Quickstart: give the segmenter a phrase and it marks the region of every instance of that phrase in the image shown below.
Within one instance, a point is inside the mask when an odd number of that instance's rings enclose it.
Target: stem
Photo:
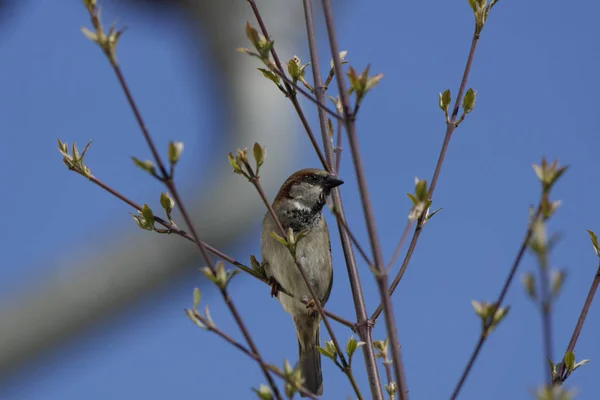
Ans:
[[[458,94],[455,101],[451,119],[447,122],[445,136],[431,181],[428,195],[430,201],[432,199],[446,154],[448,149],[451,137],[456,127],[456,120],[467,83],[475,52],[479,39],[479,31],[475,27],[470,49],[460,85]],[[412,256],[425,222],[425,212],[418,220],[409,248],[401,267],[390,287],[390,295],[394,292],[403,276]],[[371,318],[376,320],[383,309],[383,304],[380,304]]]
[[[276,65],[272,65],[272,71],[277,75],[287,84],[299,92],[316,105],[328,114],[337,120],[342,120],[343,118],[335,112],[330,109],[324,104],[320,103],[317,99],[303,89],[287,77],[283,71],[279,70]],[[289,92],[288,95],[292,95]]]
[[[336,218],[337,221],[345,231],[354,245],[365,261],[368,265],[368,266],[372,268],[373,264],[369,257],[356,238],[348,226],[346,221],[342,215],[336,210],[334,205],[332,212]]]
[[[365,342],[363,349],[363,355],[372,398],[378,400],[383,400],[380,378],[373,347],[372,334],[372,326],[367,317],[367,312],[355,258],[351,242],[351,233],[347,226],[341,197],[339,189],[335,188],[332,193],[336,219],[338,223],[338,229],[345,259],[357,320],[356,330],[361,340]],[[325,92],[320,71],[318,53],[311,5],[310,0],[303,0],[308,42],[312,67],[315,95],[318,101],[323,104],[325,103]],[[341,126],[338,121],[339,129],[338,133],[337,160],[335,160],[331,142],[328,132],[327,118],[319,107],[318,112],[323,144],[328,165],[336,165],[334,173],[339,173],[339,164],[341,157]],[[372,265],[367,256],[355,240],[357,247],[368,263]]]
[[[108,52],[104,51],[126,97],[146,142],[152,153],[161,174],[161,179],[172,194],[174,199],[179,206],[183,218],[188,227],[195,242],[205,261],[212,270],[216,271],[211,259],[203,242],[202,243],[179,195],[176,187],[172,178],[168,173],[157,150],[130,90],[125,80],[119,65],[116,61]],[[221,289],[221,293],[227,305],[235,319],[251,350],[255,354],[260,358],[259,353],[247,329],[225,289]],[[272,389],[276,399],[281,400],[282,397],[269,372],[264,365],[261,357],[261,368],[268,382]],[[97,32],[102,32],[102,26],[99,19],[96,5],[88,7],[88,9],[92,23]]]
[[[342,147],[342,124],[338,119],[337,126],[337,138],[335,150],[335,170],[339,173],[341,163]]]
[[[307,120],[301,108],[296,95],[291,86],[284,80],[285,87],[289,95],[289,98],[292,103],[313,146],[321,163],[326,171],[331,173],[333,172],[324,157]],[[251,7],[263,34],[267,41],[270,41],[270,37],[258,8],[254,0],[247,0]],[[282,65],[274,47],[270,50],[276,66],[279,71],[284,71]]]
[[[540,308],[542,316],[542,327],[544,351],[543,368],[543,373],[547,378],[547,384],[552,385],[552,378],[551,374],[547,373],[547,360],[553,360],[552,353],[552,338],[551,315],[552,296],[549,287],[549,267],[547,250],[544,250],[544,253],[540,255],[539,265],[540,273]]]
[[[264,277],[258,274],[251,268],[247,266],[208,244],[206,242],[202,242],[207,251],[245,272],[256,279],[268,285],[269,283]],[[88,179],[93,183],[102,188],[111,194],[129,205],[136,210],[141,211],[142,207],[104,183],[97,178],[93,176]],[[194,238],[188,233],[177,226],[159,217],[154,216],[155,222],[166,228],[169,232],[182,237],[193,243],[196,243]],[[349,321],[328,310],[324,309],[327,316],[339,323],[353,330],[357,329],[355,324]],[[291,297],[294,297],[283,287],[279,290]]]
[[[388,271],[395,263],[400,254],[400,252],[403,246],[411,226],[412,226],[412,222],[410,219],[406,224],[404,230],[391,258],[389,263],[388,263],[387,267]]]
[[[565,353],[570,352],[574,352],[575,346],[577,342],[582,329],[589,310],[593,301],[596,292],[600,283],[600,265],[597,271],[592,282],[588,293],[577,322],[573,332],[569,343]],[[566,365],[562,364],[559,372],[556,377],[561,377],[564,373],[565,366]]]
[[[520,246],[519,250],[510,270],[497,301],[495,303],[498,309],[500,308],[511,284],[524,255],[533,232],[533,228],[534,224],[540,216],[541,212],[541,200],[534,217],[530,222],[525,236]],[[474,364],[485,342],[488,337],[487,333],[489,326],[483,326],[478,341],[460,378],[451,397],[451,400],[455,400],[458,396],[462,387]]]
[[[330,0],[322,0],[326,24],[339,92],[343,107],[344,120],[353,161],[370,242],[373,254],[375,267],[378,271],[376,277],[377,283],[382,300],[388,335],[390,341],[394,372],[398,386],[401,400],[406,400],[407,392],[400,347],[388,284],[388,275],[383,263],[383,256],[377,236],[374,218],[360,153],[358,146],[354,116],[350,114],[350,105],[349,98],[342,73],[342,68],[339,56],[339,49],[336,36]]]
[[[260,357],[245,347],[215,326],[195,310],[193,312],[195,318],[204,324],[207,330],[212,332],[229,343],[260,364],[262,361]],[[292,380],[284,375],[279,369],[269,364],[264,363],[263,365],[275,375],[281,378],[291,384],[295,384]],[[295,386],[298,391],[305,397],[307,397],[313,400],[318,400],[316,397],[302,386]]]

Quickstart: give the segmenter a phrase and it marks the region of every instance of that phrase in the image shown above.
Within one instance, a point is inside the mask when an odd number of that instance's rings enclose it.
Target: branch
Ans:
[[[94,2],[86,2],[85,4],[90,15],[91,21],[96,31],[97,37],[102,41],[96,41],[101,47],[115,73],[149,148],[151,151],[161,173],[160,177],[173,196],[180,209],[181,214],[202,256],[210,269],[216,274],[216,269],[207,251],[206,246],[200,241],[199,236],[192,222],[182,201],[171,175],[169,175],[162,161],[129,88],[125,80],[119,65],[116,59],[116,46],[120,33],[119,33],[111,39],[112,27],[108,37],[104,35],[102,26],[99,17],[99,10]],[[231,299],[228,294],[225,287],[222,287],[220,291],[222,296],[252,352],[260,358],[258,350],[255,344]],[[264,363],[261,358],[260,366],[265,376],[275,395],[276,399],[281,400],[281,395],[268,370],[264,367]]]
[[[368,232],[377,272],[376,279],[384,307],[384,311],[389,340],[392,347],[392,357],[395,376],[399,389],[400,400],[406,400],[407,392],[400,347],[393,310],[388,287],[388,275],[383,263],[383,256],[377,236],[374,219],[360,153],[358,146],[354,116],[350,111],[350,104],[343,77],[338,44],[336,39],[332,12],[330,0],[322,0],[324,13],[337,82],[343,108],[344,120],[353,161]]]
[[[203,324],[205,329],[214,333],[241,351],[245,354],[259,363],[263,367],[271,371],[275,375],[281,378],[293,386],[305,397],[307,397],[313,400],[318,400],[315,396],[302,386],[297,386],[295,382],[283,373],[277,368],[269,364],[263,362],[263,360],[256,354],[252,352],[218,328],[195,310],[193,311],[185,309],[189,316],[190,311],[195,318]]]
[[[351,240],[353,241],[369,265],[373,265],[364,251],[351,233],[347,226],[341,197],[339,189],[335,188],[332,193],[334,215],[338,223],[338,230],[344,254],[357,320],[356,331],[360,338],[365,344],[362,348],[372,398],[376,400],[383,399],[379,373],[373,348],[372,331],[372,326],[367,317],[367,312],[355,258],[352,247]],[[313,82],[316,97],[320,104],[325,104],[325,90],[320,72],[317,44],[310,0],[303,1],[307,31],[307,35],[313,74]],[[334,160],[334,153],[328,131],[327,118],[319,107],[318,112],[323,144],[328,165],[335,165],[335,173],[339,173],[339,165],[341,158],[341,125],[338,119],[337,160]],[[338,68],[337,73],[342,73]]]
[[[458,114],[468,79],[475,52],[479,39],[480,30],[475,28],[468,57],[460,85],[458,94],[455,101],[451,117],[446,124],[446,130],[443,142],[433,175],[431,181],[428,196],[429,200],[432,200],[433,195],[442,167],[452,135],[458,125],[456,123]],[[394,292],[402,278],[407,268],[425,223],[426,213],[423,214],[418,221],[406,255],[399,271],[393,281],[390,287],[390,295]],[[371,318],[375,320],[380,316],[384,304],[380,304],[373,314]]]
[[[284,83],[290,99],[304,127],[316,153],[321,163],[326,171],[331,173],[333,172],[324,157],[307,120],[301,108],[296,95],[285,79]],[[263,34],[267,41],[270,41],[270,37],[257,6],[254,0],[247,0],[251,7]],[[283,67],[277,54],[273,46],[271,53],[278,71],[283,71]]]
[[[258,280],[269,286],[269,282],[265,277],[249,267],[208,244],[206,242],[202,242],[207,251],[227,262]],[[85,177],[95,184],[138,211],[142,212],[142,207],[119,192],[109,186],[94,176]],[[167,232],[180,236],[193,243],[196,243],[194,238],[188,233],[177,226],[159,217],[154,216],[155,222],[166,228]],[[328,310],[324,309],[327,316],[339,323],[353,330],[357,329],[355,324],[349,321]],[[293,297],[284,287],[280,287],[280,291],[291,297]],[[74,171],[83,176],[80,172]]]
[[[534,223],[537,221],[541,214],[542,207],[540,202],[533,218],[529,223],[527,231],[524,237],[512,266],[503,286],[500,294],[495,304],[498,310],[500,308],[517,271],[518,267],[521,262],[533,233]],[[451,397],[451,400],[457,399],[461,389],[475,362],[488,336],[486,333],[489,327],[489,324],[482,328],[479,339],[459,380]]]
[[[570,341],[566,350],[565,354],[569,352],[574,352],[575,347],[582,329],[589,310],[593,301],[596,292],[600,283],[600,265],[597,271],[592,282],[587,296],[583,306],[579,317],[571,337]],[[562,363],[561,367],[556,377],[562,377],[565,371],[565,363]]]

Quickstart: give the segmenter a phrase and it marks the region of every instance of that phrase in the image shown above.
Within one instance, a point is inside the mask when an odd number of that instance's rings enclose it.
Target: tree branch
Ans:
[[[376,277],[377,283],[384,307],[384,312],[393,361],[393,366],[398,387],[400,400],[406,400],[407,392],[400,347],[393,310],[388,287],[388,275],[383,262],[383,258],[376,230],[374,216],[372,210],[360,153],[358,146],[354,116],[350,110],[350,104],[339,55],[339,47],[337,42],[330,0],[323,0],[322,2],[331,51],[339,93],[343,107],[344,123],[347,134],[365,217],[369,239],[371,244],[374,260],[374,264],[377,271]]]
[[[351,243],[353,241],[369,265],[373,265],[364,251],[353,236],[347,226],[341,197],[339,189],[335,188],[332,193],[333,207],[334,214],[338,223],[338,230],[344,254],[357,320],[356,332],[365,344],[362,348],[372,398],[378,400],[383,398],[379,373],[373,347],[372,334],[371,335],[372,326],[368,320],[366,308],[357,266]],[[321,103],[325,104],[325,89],[323,85],[320,69],[312,11],[310,0],[303,0],[308,42],[313,74],[313,81],[316,99]],[[319,107],[318,112],[323,144],[328,165],[336,165],[334,172],[338,174],[341,148],[341,127],[338,133],[337,160],[334,160],[334,153],[328,131],[327,118]],[[338,69],[337,74],[342,72]]]

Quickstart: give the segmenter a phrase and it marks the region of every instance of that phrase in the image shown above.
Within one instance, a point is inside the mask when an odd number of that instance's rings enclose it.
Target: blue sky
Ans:
[[[595,2],[581,7],[562,1],[498,2],[482,34],[468,85],[478,91],[475,110],[454,134],[432,206],[445,208],[427,225],[405,277],[393,298],[410,396],[419,399],[448,398],[477,339],[479,323],[471,308],[471,299],[495,299],[525,232],[529,204],[535,203],[540,189],[530,165],[544,156],[571,165],[552,195],[564,203],[548,228],[563,235],[552,255],[552,265],[568,270],[568,279],[554,313],[554,354],[557,359],[566,346],[598,263],[585,229],[600,231],[600,217],[596,209],[600,114],[598,104],[600,55],[595,50],[600,32]],[[0,298],[4,301],[28,283],[55,274],[48,265],[69,252],[110,239],[112,230],[143,236],[129,220],[127,207],[65,170],[55,149],[56,137],[81,143],[95,139],[88,161],[109,180],[141,202],[161,189],[132,166],[128,156],[147,151],[111,70],[99,52],[78,31],[89,22],[80,2],[19,2],[3,21],[0,128],[3,133],[0,149],[3,217]],[[358,120],[358,133],[384,253],[388,260],[404,227],[414,176],[430,179],[443,138],[444,118],[437,106],[437,93],[449,88],[456,93],[468,51],[473,23],[467,1],[400,2],[382,1],[336,3],[338,36],[352,66],[362,69],[367,63],[386,76],[364,102]],[[198,330],[185,317],[181,309],[191,304],[192,289],[204,279],[200,273],[176,282],[104,324],[82,334],[81,339],[44,356],[34,365],[0,385],[0,397],[14,399],[253,398],[249,389],[265,380],[253,362],[209,333]],[[129,28],[119,46],[119,60],[152,130],[161,146],[171,139],[184,140],[186,147],[179,177],[184,187],[201,186],[209,168],[228,168],[223,155],[208,151],[226,111],[214,107],[210,62],[194,57],[207,49],[192,42],[177,13],[157,14],[111,5],[104,14],[106,22],[116,18]],[[512,311],[487,343],[462,393],[461,399],[525,399],[542,381],[546,366],[543,359],[540,316],[517,280],[506,297]],[[279,364],[284,358],[295,359],[297,347],[291,320],[258,282],[239,275],[232,285],[233,296],[266,359]],[[569,379],[581,399],[594,398],[600,348],[593,342],[600,328],[599,306],[594,303],[576,349],[576,356],[593,360]],[[346,151],[340,175],[346,182],[342,189],[350,225],[365,247],[368,243],[353,173]],[[351,319],[353,309],[341,251],[334,232],[335,284],[327,308]],[[347,398],[352,389],[331,363],[324,359],[325,399]],[[204,298],[221,328],[239,337],[219,297],[206,288]],[[259,253],[260,214],[252,231],[230,252],[239,259]],[[291,157],[290,170],[319,165],[298,123],[295,132],[304,155]],[[376,306],[377,291],[366,265],[359,264],[369,310]],[[368,393],[360,355],[354,362],[363,392]],[[519,272],[537,271],[534,258],[527,254]],[[315,131],[318,126],[315,111],[308,102],[303,102]],[[320,26],[322,65],[329,58]],[[306,45],[299,41],[296,53],[308,60]],[[344,342],[351,332],[337,326],[337,337]],[[248,78],[269,84],[258,72],[248,71]],[[375,328],[374,338],[385,337],[382,321]]]

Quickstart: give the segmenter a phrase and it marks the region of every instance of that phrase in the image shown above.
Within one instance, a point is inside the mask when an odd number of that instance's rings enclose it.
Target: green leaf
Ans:
[[[260,146],[259,143],[255,143],[253,149],[253,154],[256,162],[257,168],[257,172],[261,165],[263,165],[266,152],[266,149]]]
[[[229,162],[233,169],[234,173],[241,174],[243,175],[244,173],[241,167],[242,166],[238,164],[238,158],[233,156],[233,154],[232,153],[228,153],[228,158]]]
[[[593,231],[589,230],[587,230],[588,233],[592,242],[593,248],[597,256],[600,257],[600,247],[598,243],[598,239],[596,235]]]
[[[536,300],[537,298],[535,283],[535,278],[532,273],[527,273],[522,275],[521,280],[526,292],[532,300]]]
[[[343,64],[347,64],[348,61],[345,60],[346,54],[347,56],[348,51],[344,50],[339,52],[339,57],[342,65]],[[333,58],[330,62],[330,68],[333,69],[334,69],[334,63]]]
[[[162,192],[161,195],[160,199],[160,203],[162,207],[165,211],[167,215],[170,219],[170,215],[175,205],[175,200],[170,197],[168,193],[167,193]]]
[[[471,88],[469,88],[464,96],[462,105],[465,113],[466,114],[470,113],[473,109],[475,104],[476,96],[476,92]]]
[[[170,143],[169,141],[168,152],[168,158],[171,165],[175,165],[179,160],[182,152],[184,148],[184,143],[179,141],[175,142],[171,141]]]
[[[475,12],[477,11],[477,0],[468,0],[469,5],[472,9],[474,13]]]
[[[200,302],[201,298],[201,293],[199,288],[195,288],[193,292],[193,310],[195,311]]]
[[[331,352],[327,349],[326,348],[318,347],[318,351],[324,356],[333,360],[335,359],[336,354]]]
[[[250,261],[252,269],[258,272],[263,270],[263,268],[254,255],[251,255],[250,257]]]
[[[449,89],[448,89],[443,92],[439,94],[438,104],[441,110],[445,113],[447,114],[449,106],[451,102],[451,93]]]
[[[254,388],[252,388],[252,389],[257,395],[259,399],[264,400],[273,400],[273,395],[270,388],[267,386],[263,384],[262,383],[258,389]]]
[[[207,329],[206,325],[205,325],[195,316],[193,311],[188,309],[185,309],[186,314],[191,321],[199,327],[203,329]]]
[[[420,180],[417,178],[415,178],[415,194],[417,199],[421,201],[423,201],[427,200],[428,194],[427,188],[427,184],[426,180]]]
[[[357,341],[352,335],[348,340],[346,346],[346,352],[348,355],[349,359],[349,363],[351,363],[353,354],[354,354],[357,349],[365,344],[365,342],[359,341]]]
[[[568,373],[572,372],[575,364],[575,356],[573,352],[569,351],[570,352],[566,352],[564,357],[563,360],[564,363]]]
[[[473,308],[476,314],[481,317],[485,317],[483,305],[479,302],[473,299],[471,302]]]
[[[280,84],[280,76],[273,72],[273,71],[262,68],[257,68],[263,75],[266,78],[270,80],[279,86]]]
[[[428,221],[437,213],[442,210],[444,209],[442,208],[441,207],[437,209],[430,213],[426,218],[427,222]]]
[[[573,368],[573,371],[582,366],[586,364],[592,360],[586,359],[585,359],[576,363]]]
[[[414,205],[415,205],[419,202],[417,198],[413,195],[411,193],[407,193],[408,198],[410,199],[413,204]]]
[[[551,291],[553,296],[556,297],[559,295],[565,280],[566,276],[566,272],[562,270],[553,270],[551,276]]]
[[[548,359],[547,357],[547,362],[548,362],[552,378],[554,381],[556,374],[556,366],[549,357]]]
[[[246,35],[248,39],[254,46],[257,50],[260,49],[261,45],[260,46],[261,40],[260,36],[258,33],[256,29],[254,29],[247,21],[245,29]]]
[[[146,222],[151,226],[154,227],[154,216],[152,211],[145,203],[142,208],[141,213]]]
[[[288,247],[288,243],[286,239],[280,236],[276,233],[274,232],[270,232],[271,237],[273,238],[285,246]]]
[[[83,160],[86,153],[90,146],[92,142],[92,140],[90,140],[86,145],[84,149],[81,154],[81,160]]]
[[[131,158],[135,165],[154,176],[158,176],[156,174],[156,168],[152,162],[148,160],[142,161],[137,158],[132,156]]]

